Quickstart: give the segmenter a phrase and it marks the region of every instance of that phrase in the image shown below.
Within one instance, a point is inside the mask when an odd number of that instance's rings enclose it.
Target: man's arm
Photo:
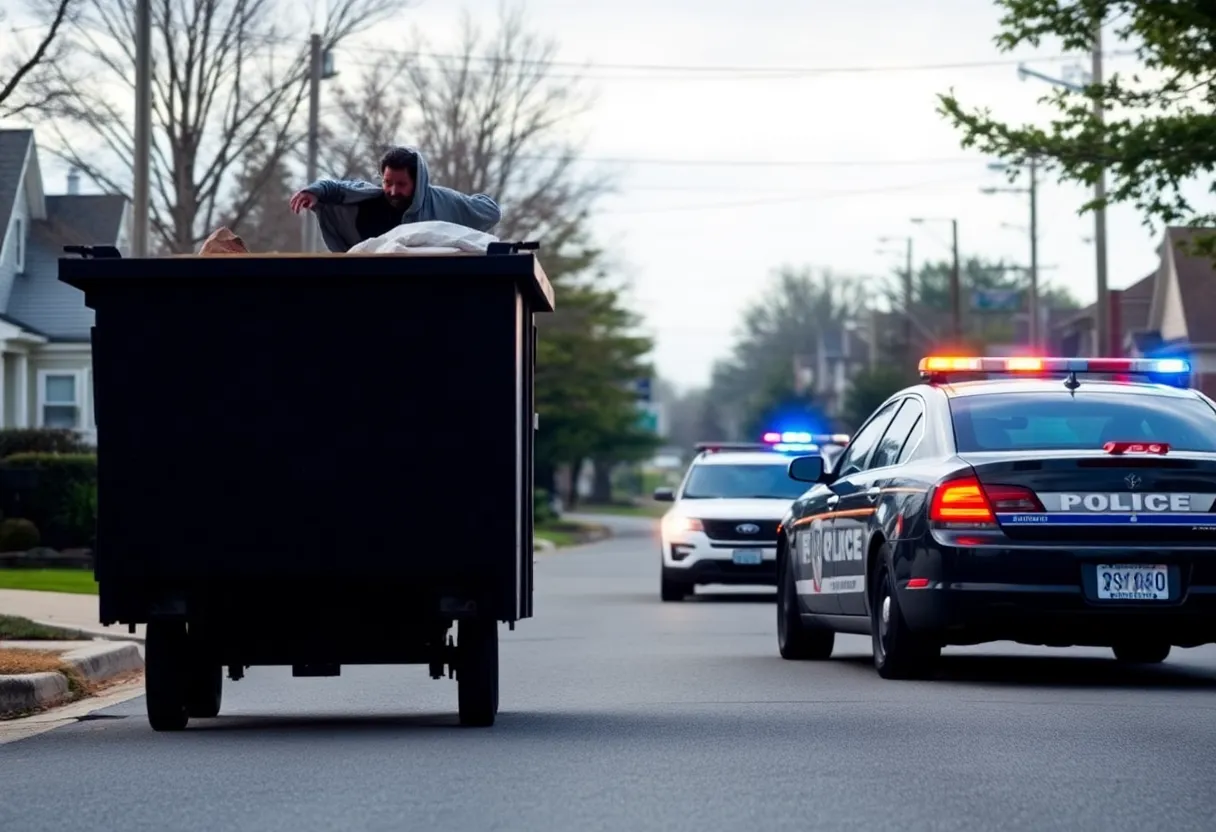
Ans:
[[[350,196],[357,195],[363,195],[370,190],[378,194],[382,190],[380,186],[360,180],[349,180],[319,179],[302,189],[303,192],[312,194],[316,197],[319,204],[342,204],[348,201]]]
[[[444,200],[446,211],[451,216],[441,216],[440,219],[460,224],[484,232],[489,232],[501,219],[501,211],[495,200],[484,194],[467,195],[451,189],[438,186],[430,186],[435,190],[441,192],[448,198]]]

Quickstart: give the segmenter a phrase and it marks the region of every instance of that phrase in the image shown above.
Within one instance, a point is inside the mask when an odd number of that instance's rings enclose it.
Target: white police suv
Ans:
[[[798,432],[769,432],[762,443],[701,443],[696,446],[697,453],[678,489],[658,488],[653,499],[675,504],[661,520],[661,599],[666,602],[681,601],[699,585],[776,585],[776,549],[779,522],[794,501],[809,487],[788,477],[789,455],[822,455],[829,470],[849,440],[845,434],[820,435]]]

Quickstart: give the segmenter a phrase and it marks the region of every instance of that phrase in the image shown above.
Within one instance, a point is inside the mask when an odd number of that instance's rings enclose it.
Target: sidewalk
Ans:
[[[129,633],[126,625],[114,625],[104,628],[99,622],[98,596],[94,595],[36,591],[0,589],[0,613],[24,618],[43,624],[78,630],[90,634],[118,640],[144,641],[145,626],[138,625],[134,634]]]

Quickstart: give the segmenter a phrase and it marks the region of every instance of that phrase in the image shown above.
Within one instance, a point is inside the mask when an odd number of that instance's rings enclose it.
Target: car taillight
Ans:
[[[995,526],[997,513],[1043,511],[1043,506],[1033,491],[1024,487],[1000,484],[983,485],[976,477],[969,476],[940,482],[936,489],[930,507],[930,518],[931,522],[970,527],[981,526]]]
[[[989,503],[995,513],[1026,512],[1042,512],[1044,508],[1035,493],[1026,487],[998,484],[991,484],[982,486]]]

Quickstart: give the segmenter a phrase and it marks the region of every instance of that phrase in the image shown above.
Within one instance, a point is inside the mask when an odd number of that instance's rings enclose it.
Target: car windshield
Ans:
[[[693,467],[681,496],[682,499],[795,499],[800,496],[809,488],[808,484],[791,480],[787,475],[788,465],[784,464],[701,464]]]
[[[1144,393],[1085,392],[1083,388],[1074,395],[1068,391],[1050,392],[982,394],[952,398],[950,403],[957,446],[959,452],[1055,450],[1099,450],[1109,441],[1159,442],[1181,451],[1216,452],[1216,412],[1202,400]]]

